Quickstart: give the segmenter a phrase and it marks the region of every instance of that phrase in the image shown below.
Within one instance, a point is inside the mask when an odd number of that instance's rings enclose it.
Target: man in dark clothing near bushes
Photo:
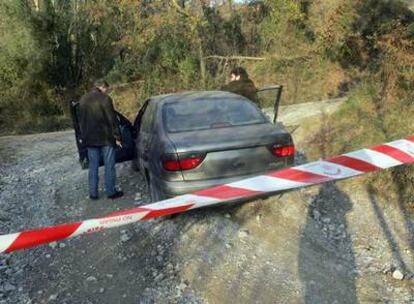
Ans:
[[[105,188],[108,198],[114,199],[123,196],[123,192],[116,190],[115,185],[116,180],[115,161],[115,149],[116,145],[121,146],[121,136],[112,100],[107,94],[109,87],[108,83],[103,80],[97,80],[94,85],[94,89],[90,92],[86,94],[80,99],[79,118],[82,142],[87,146],[89,165],[89,197],[94,200],[98,199],[99,165],[100,158],[103,158],[105,170]]]
[[[221,90],[230,92],[247,97],[252,101],[259,105],[259,102],[257,94],[257,90],[253,82],[249,77],[245,69],[241,67],[236,67],[231,70],[230,75],[230,82],[226,85],[221,88]]]

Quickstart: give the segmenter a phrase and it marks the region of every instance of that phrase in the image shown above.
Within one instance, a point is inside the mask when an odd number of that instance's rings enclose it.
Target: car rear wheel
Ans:
[[[162,194],[161,193],[151,180],[148,175],[149,174],[145,174],[147,175],[146,181],[147,181],[148,190],[150,195],[151,202],[154,203],[167,198]],[[164,219],[171,220],[177,217],[178,214],[176,213],[174,214],[172,214],[163,216]]]
[[[157,187],[152,181],[150,177],[147,174],[147,183],[148,189],[150,196],[151,202],[157,202],[163,199],[163,197]]]

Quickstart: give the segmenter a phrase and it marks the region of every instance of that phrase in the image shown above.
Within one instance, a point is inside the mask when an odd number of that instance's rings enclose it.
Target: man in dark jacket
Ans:
[[[259,105],[258,97],[257,94],[257,90],[253,82],[249,77],[245,69],[241,67],[236,67],[231,70],[230,75],[230,82],[226,85],[221,88],[221,90],[230,92],[247,97],[252,101]]]
[[[121,136],[114,109],[112,99],[106,94],[109,89],[108,83],[102,79],[95,82],[93,90],[80,98],[79,119],[82,142],[87,146],[89,165],[89,197],[94,200],[98,199],[98,187],[99,177],[98,172],[100,159],[103,158],[105,169],[105,188],[108,198],[114,199],[123,196],[123,192],[116,190],[115,185],[116,180],[115,161],[115,149],[116,145],[121,146]]]

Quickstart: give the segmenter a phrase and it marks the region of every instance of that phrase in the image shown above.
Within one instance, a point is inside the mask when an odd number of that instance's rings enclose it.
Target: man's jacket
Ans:
[[[121,140],[120,132],[116,116],[111,98],[97,89],[95,89],[80,98],[79,118],[81,133],[81,138],[86,146],[115,146],[115,140]]]
[[[229,83],[221,88],[221,90],[230,92],[247,97],[258,105],[259,105],[258,97],[257,94],[257,90],[252,80],[248,78],[244,79],[242,79],[229,82]]]

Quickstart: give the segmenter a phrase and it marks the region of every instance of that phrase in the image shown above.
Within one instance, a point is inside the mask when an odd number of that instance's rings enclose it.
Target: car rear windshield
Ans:
[[[264,123],[266,122],[265,118],[261,111],[248,101],[233,99],[206,99],[202,100],[179,101],[163,104],[163,120],[166,127],[169,132],[178,132],[236,126]]]

